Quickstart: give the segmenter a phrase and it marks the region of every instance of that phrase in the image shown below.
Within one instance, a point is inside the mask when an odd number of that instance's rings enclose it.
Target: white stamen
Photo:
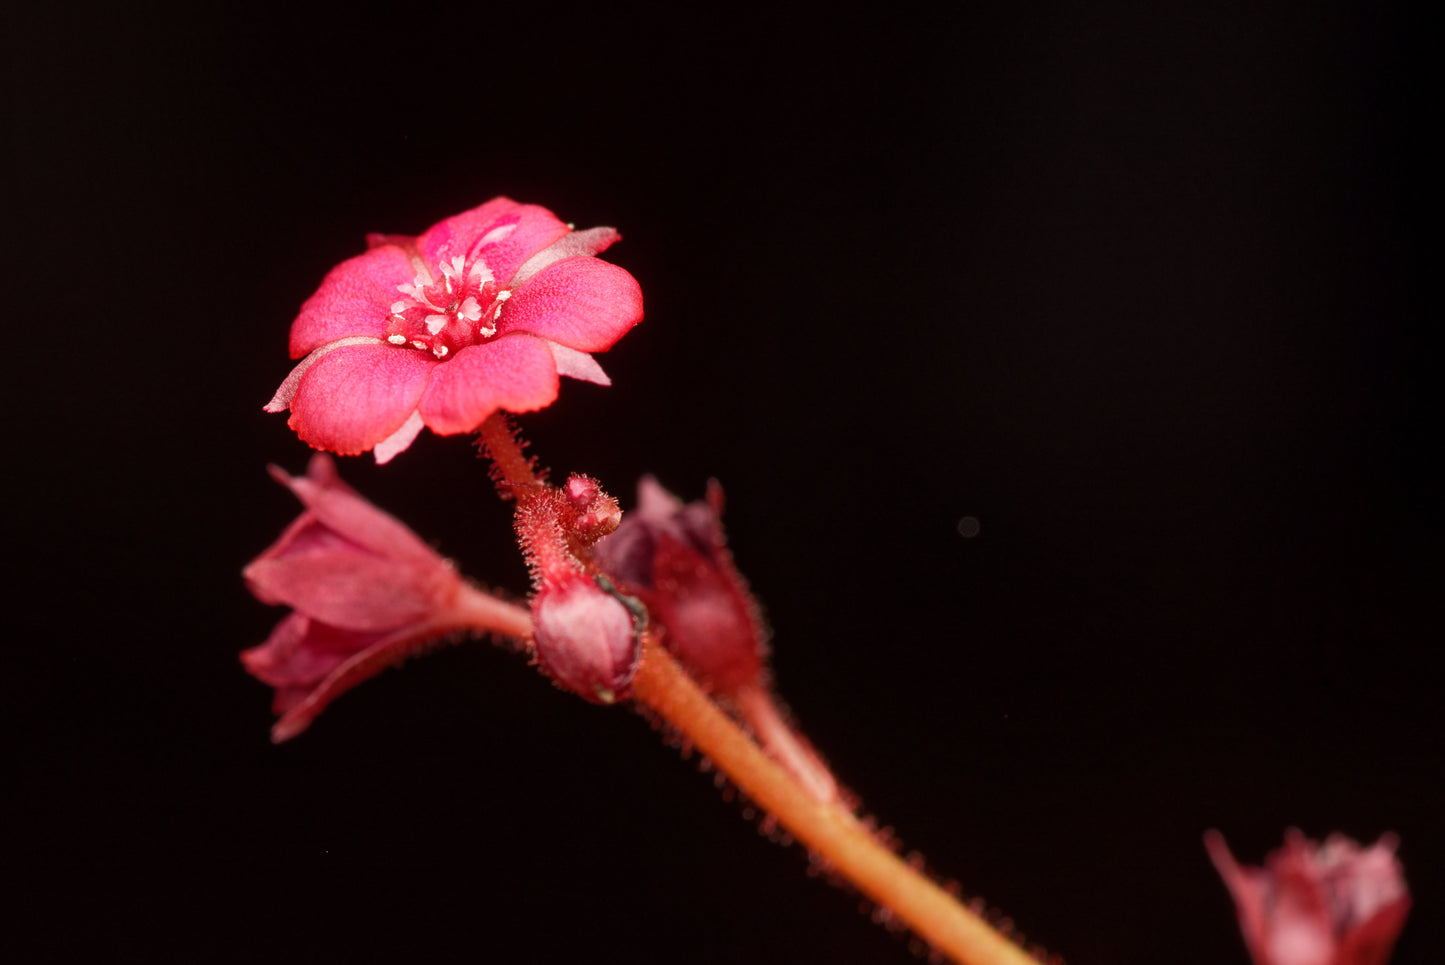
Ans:
[[[509,289],[501,290],[496,294],[495,298],[497,302],[504,302],[512,296],[513,292]]]
[[[438,345],[433,348],[434,355],[439,359],[443,358],[448,354],[449,350],[447,346],[443,345]]]
[[[440,333],[446,326],[450,319],[445,315],[439,314],[427,315],[424,321],[429,334],[434,336]]]
[[[418,349],[425,350],[428,346],[424,341],[420,340],[413,340],[412,343],[413,346]]]
[[[479,334],[483,337],[489,338],[496,333],[496,327],[495,324],[483,327],[478,330]]]
[[[388,336],[387,341],[394,345],[403,345],[407,342],[405,336],[400,334],[395,334]]]

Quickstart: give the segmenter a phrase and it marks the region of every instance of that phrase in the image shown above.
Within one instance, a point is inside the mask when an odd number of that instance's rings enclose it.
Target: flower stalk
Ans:
[[[1036,960],[883,844],[854,816],[830,775],[780,717],[766,689],[751,683],[728,696],[756,732],[761,745],[733,720],[656,639],[652,632],[642,635],[641,657],[631,678],[631,697],[686,737],[728,779],[831,869],[951,961],[964,965],[1036,965]],[[516,494],[518,520],[524,520],[546,493],[535,466],[524,454],[517,435],[498,414],[485,421],[479,433],[503,492]]]
[[[840,803],[822,803],[760,749],[691,679],[665,650],[645,637],[641,662],[632,682],[634,698],[674,726],[747,796],[862,894],[886,909],[939,952],[960,965],[1037,965],[1037,961],[880,842]]]

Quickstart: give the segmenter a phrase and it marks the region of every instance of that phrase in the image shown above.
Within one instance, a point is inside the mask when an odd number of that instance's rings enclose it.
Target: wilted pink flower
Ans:
[[[1319,845],[1291,829],[1282,848],[1268,856],[1264,868],[1240,867],[1219,832],[1211,831],[1205,837],[1206,849],[1234,898],[1243,936],[1256,965],[1385,965],[1411,905],[1399,861],[1394,856],[1397,840],[1388,834],[1370,848],[1362,849],[1354,842],[1336,833]]]
[[[708,500],[684,504],[648,475],[638,483],[638,508],[625,515],[616,532],[597,543],[593,550],[596,563],[628,592],[640,598],[662,631],[661,642],[687,666],[703,685],[724,694],[759,681],[764,653],[761,616],[732,560],[721,524],[722,490],[715,481],[709,485]]]
[[[373,450],[381,463],[407,448],[424,426],[442,435],[473,431],[495,411],[523,412],[544,408],[557,398],[559,374],[607,385],[608,378],[589,353],[606,350],[643,317],[640,288],[629,272],[594,257],[621,237],[612,227],[574,231],[544,208],[499,198],[437,224],[418,237],[370,235],[368,251],[335,267],[303,307],[290,332],[290,356],[301,359],[266,407],[267,411],[291,410],[289,425],[311,446],[347,455]]]
[[[265,643],[242,653],[241,658],[250,673],[276,688],[273,709],[282,716],[271,733],[278,742],[299,734],[335,697],[442,635],[464,628],[490,628],[505,635],[525,638],[530,628],[526,613],[467,585],[454,569],[403,524],[366,501],[340,480],[331,459],[320,452],[312,458],[305,478],[293,478],[273,466],[272,474],[299,498],[306,508],[277,541],[243,571],[248,587],[261,602],[290,606],[294,611],[282,620]]]
[[[638,507],[625,515],[615,532],[597,542],[592,551],[595,563],[625,591],[643,601],[664,646],[677,657],[697,682],[721,698],[742,718],[767,751],[819,801],[832,802],[841,793],[829,769],[806,740],[791,727],[772,695],[764,672],[765,632],[759,610],[731,557],[722,524],[723,491],[715,481],[709,483],[706,500],[684,504],[649,475],[638,482]]]

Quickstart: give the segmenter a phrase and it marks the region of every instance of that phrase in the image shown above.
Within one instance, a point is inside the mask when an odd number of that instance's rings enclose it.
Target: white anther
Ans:
[[[439,359],[443,358],[448,354],[449,350],[447,346],[443,345],[438,345],[433,348],[434,355]]]
[[[396,345],[404,345],[407,341],[404,335],[398,334],[394,334],[387,337],[387,341],[391,344]]]
[[[500,291],[496,294],[495,299],[498,302],[504,302],[512,296],[513,292],[509,289],[505,289]]]
[[[424,350],[428,347],[426,342],[419,340],[413,340],[411,344],[418,349]]]

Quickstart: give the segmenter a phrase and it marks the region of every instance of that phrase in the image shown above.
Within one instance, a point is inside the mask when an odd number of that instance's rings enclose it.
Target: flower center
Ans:
[[[495,335],[498,315],[512,292],[500,286],[484,262],[479,257],[468,266],[463,256],[456,256],[438,266],[440,276],[417,258],[412,259],[418,272],[412,282],[396,286],[405,297],[392,304],[386,332],[388,343],[431,352],[437,359],[444,359],[462,349]]]

